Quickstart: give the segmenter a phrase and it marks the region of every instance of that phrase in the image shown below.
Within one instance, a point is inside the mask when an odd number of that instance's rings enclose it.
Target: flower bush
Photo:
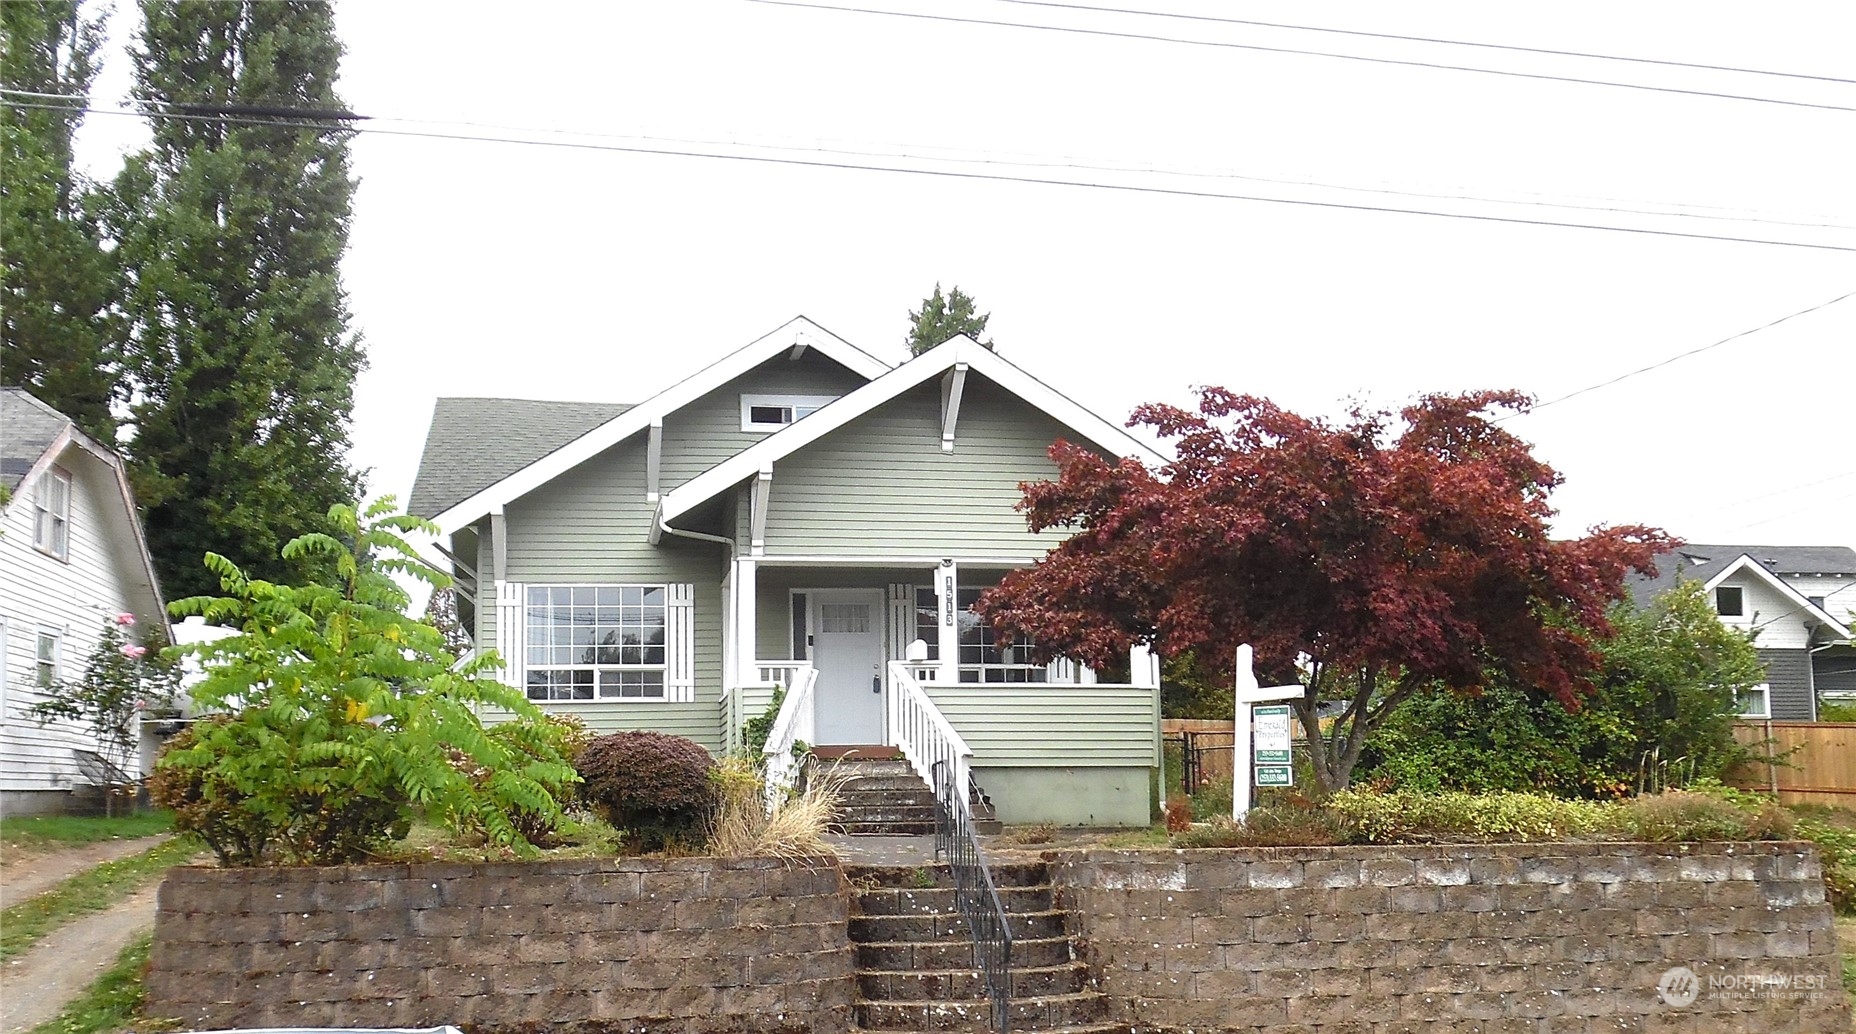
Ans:
[[[136,617],[130,613],[120,613],[105,621],[80,679],[48,686],[48,698],[26,708],[26,713],[42,726],[56,720],[86,724],[97,745],[97,751],[121,782],[106,787],[106,810],[113,812],[115,799],[133,791],[132,760],[138,747],[143,716],[172,707],[179,685],[179,668],[135,638]],[[158,646],[162,645],[159,631],[149,634]]]

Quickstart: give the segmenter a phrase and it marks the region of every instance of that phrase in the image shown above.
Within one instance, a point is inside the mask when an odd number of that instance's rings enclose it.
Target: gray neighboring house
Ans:
[[[465,398],[438,401],[411,499],[411,511],[434,520],[460,585],[460,617],[480,648],[499,651],[506,679],[544,710],[576,715],[597,730],[649,729],[687,736],[718,752],[739,748],[741,724],[766,709],[778,688],[786,690],[783,716],[814,746],[895,745],[923,769],[937,737],[950,730],[970,751],[970,772],[1005,821],[1147,825],[1151,773],[1158,763],[1158,664],[1141,650],[1130,658],[1131,682],[1111,685],[1077,664],[1032,665],[1024,646],[1000,646],[968,609],[980,591],[1043,556],[1063,533],[1030,534],[1016,509],[1021,483],[1055,476],[1047,448],[1060,437],[1111,456],[1163,462],[1150,448],[973,341],[958,337],[894,368],[801,316],[635,406]]]
[[[1792,720],[1816,720],[1819,696],[1856,697],[1856,651],[1850,646],[1852,612],[1856,610],[1856,550],[1839,546],[1776,546],[1690,543],[1660,559],[1657,577],[1633,579],[1633,598],[1645,602],[1684,579],[1700,582],[1724,624],[1747,631],[1767,671],[1768,681],[1742,702],[1745,716]]]

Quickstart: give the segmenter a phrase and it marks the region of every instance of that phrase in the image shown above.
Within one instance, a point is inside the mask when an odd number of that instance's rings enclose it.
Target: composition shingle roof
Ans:
[[[0,482],[9,491],[17,490],[25,476],[54,440],[71,423],[67,417],[20,387],[0,387]]]
[[[628,404],[548,401],[493,398],[439,398],[435,408],[409,503],[410,513],[430,518],[523,468],[631,408]]]
[[[1673,586],[1679,578],[1705,581],[1743,555],[1749,555],[1776,575],[1815,574],[1856,574],[1856,549],[1839,546],[1787,546],[1708,544],[1691,543],[1659,558],[1657,575],[1653,578],[1635,576],[1629,581],[1633,597],[1641,604]]]

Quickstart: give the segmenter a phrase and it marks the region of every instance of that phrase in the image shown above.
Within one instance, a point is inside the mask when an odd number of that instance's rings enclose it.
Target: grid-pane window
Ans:
[[[975,614],[972,608],[982,590],[978,587],[957,589],[960,681],[1000,683],[1017,682],[1044,682],[1049,679],[1045,666],[1032,664],[1032,643],[1022,638],[1002,647],[994,629]],[[939,660],[937,600],[932,588],[918,588],[916,600],[916,635],[927,644],[929,660]]]
[[[34,543],[37,548],[62,558],[68,554],[71,477],[62,471],[52,470],[42,475],[36,486],[34,503],[35,507]]]
[[[1715,589],[1717,612],[1720,616],[1740,617],[1744,615],[1744,602],[1743,589],[1739,587],[1727,586],[1720,586]]]
[[[526,692],[530,700],[576,701],[665,698],[667,654],[667,589],[663,586],[575,585],[528,587],[526,603]]]

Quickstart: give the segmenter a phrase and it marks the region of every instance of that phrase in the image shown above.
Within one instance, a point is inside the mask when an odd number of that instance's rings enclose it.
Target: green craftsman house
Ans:
[[[1021,483],[1055,476],[1047,448],[1059,438],[1151,463],[1163,462],[1149,447],[968,338],[957,337],[895,368],[802,317],[725,356],[655,396],[633,405],[478,398],[439,399],[412,495],[412,510],[441,526],[440,546],[458,578],[460,616],[480,649],[497,649],[509,680],[545,710],[577,715],[597,730],[650,729],[687,736],[718,752],[739,748],[741,726],[783,692],[769,757],[797,740],[816,745],[894,745],[927,777],[938,759],[991,798],[1002,821],[1145,826],[1158,748],[1157,663],[1140,650],[1130,658],[1130,683],[1107,683],[1077,664],[1032,665],[1023,645],[1000,645],[968,609],[980,591],[1049,550],[1061,533],[1030,534],[1016,509]]]

